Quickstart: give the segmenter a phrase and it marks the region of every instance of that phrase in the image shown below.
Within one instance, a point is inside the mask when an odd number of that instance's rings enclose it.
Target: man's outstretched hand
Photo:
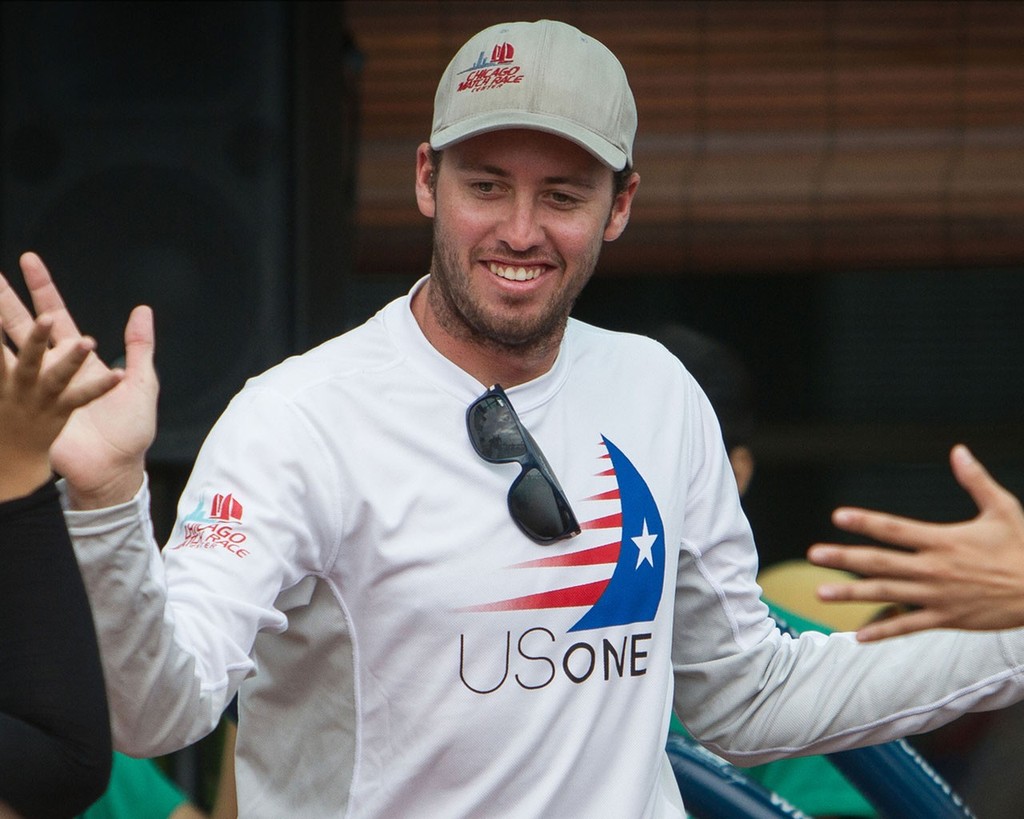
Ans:
[[[125,374],[118,384],[101,396],[73,412],[49,451],[53,470],[67,480],[70,503],[76,508],[98,508],[128,501],[142,484],[145,454],[155,437],[158,384],[153,365],[154,335],[152,310],[140,305],[131,312],[125,330]],[[64,303],[46,267],[35,253],[24,253],[20,259],[23,276],[31,297],[32,309],[28,308],[4,279],[0,276],[0,322],[13,344],[19,348],[30,340],[36,316],[45,314],[52,323],[50,338],[55,348],[84,338]],[[69,386],[103,380],[111,370],[94,352],[90,352]],[[54,355],[54,350],[47,350],[46,356]]]

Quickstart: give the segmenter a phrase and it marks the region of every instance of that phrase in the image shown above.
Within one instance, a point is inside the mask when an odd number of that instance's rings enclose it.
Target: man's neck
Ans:
[[[445,327],[431,307],[428,293],[429,281],[413,295],[411,307],[413,315],[424,335],[432,346],[446,358],[474,377],[483,385],[489,387],[499,383],[504,387],[513,387],[539,377],[550,370],[556,360],[559,348],[560,338],[542,346],[518,348],[514,349],[467,337],[462,337]]]

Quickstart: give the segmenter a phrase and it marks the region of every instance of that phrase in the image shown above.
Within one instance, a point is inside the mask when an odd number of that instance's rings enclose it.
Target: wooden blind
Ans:
[[[457,48],[476,30],[507,19],[561,18],[598,38],[620,56],[637,99],[639,126],[635,155],[642,182],[627,233],[604,250],[599,269],[608,275],[964,267],[1020,265],[1024,257],[1024,3],[963,0],[940,2],[642,2],[492,2],[351,0],[344,5],[350,30],[362,55],[357,217],[359,273],[424,271],[429,251],[429,226],[416,209],[413,197],[414,148],[429,134],[433,96],[440,73]]]

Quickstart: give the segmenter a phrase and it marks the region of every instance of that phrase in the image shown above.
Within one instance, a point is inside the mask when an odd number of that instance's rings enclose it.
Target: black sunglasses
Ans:
[[[580,527],[564,493],[536,442],[522,424],[500,385],[495,385],[471,404],[467,410],[467,426],[470,440],[477,453],[485,460],[492,463],[520,463],[522,470],[509,489],[507,500],[511,517],[524,534],[538,543],[545,544],[580,534]]]

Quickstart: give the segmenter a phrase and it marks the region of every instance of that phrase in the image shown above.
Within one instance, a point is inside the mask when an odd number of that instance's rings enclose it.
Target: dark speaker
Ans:
[[[97,337],[101,356],[113,361],[121,354],[123,325],[133,305],[146,302],[154,307],[157,331],[157,368],[161,383],[158,435],[150,461],[177,463],[191,461],[213,421],[248,377],[331,332],[324,304],[333,299],[351,251],[342,240],[353,210],[355,131],[354,49],[345,31],[341,3],[235,2],[212,3],[18,2],[0,5],[3,128],[0,227],[3,270],[15,280],[18,254],[35,249],[48,265],[81,329]]]

